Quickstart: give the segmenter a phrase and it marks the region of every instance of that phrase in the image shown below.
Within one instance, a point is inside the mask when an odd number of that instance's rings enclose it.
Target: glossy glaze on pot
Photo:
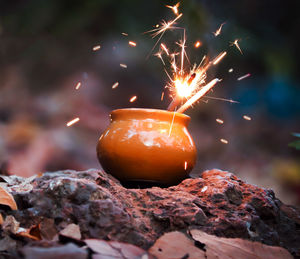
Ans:
[[[164,184],[175,184],[186,177],[195,165],[196,157],[196,150],[195,145],[187,129],[190,117],[186,115],[163,110],[147,109],[119,109],[112,112],[110,116],[112,121],[109,126],[100,138],[97,147],[97,152],[98,158],[104,170],[122,181],[152,181]]]

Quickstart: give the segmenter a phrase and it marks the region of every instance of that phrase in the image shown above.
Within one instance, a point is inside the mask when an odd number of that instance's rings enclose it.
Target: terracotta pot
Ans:
[[[189,116],[179,113],[153,109],[117,109],[110,113],[111,123],[99,139],[97,147],[97,152],[98,158],[104,170],[112,175],[121,181],[139,181],[152,181],[161,184],[170,185],[175,184],[185,178],[195,165],[196,159],[196,148],[192,138],[187,129],[188,124],[190,120]]]

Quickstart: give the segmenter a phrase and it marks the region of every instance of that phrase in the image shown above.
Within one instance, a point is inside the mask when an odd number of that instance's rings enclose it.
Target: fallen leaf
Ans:
[[[41,237],[39,226],[40,225],[35,225],[33,226],[29,229],[22,228],[20,227],[16,233],[17,236],[25,237],[35,240],[39,240],[43,239]]]
[[[139,258],[147,253],[146,252],[146,251],[134,245],[120,242],[114,241],[109,241],[110,246],[117,250],[127,259],[135,258]],[[149,259],[153,257],[149,256],[147,258]]]
[[[159,259],[180,259],[184,258],[193,259],[205,259],[205,252],[194,246],[194,241],[190,239],[184,234],[176,231],[174,232],[167,233],[162,236],[156,240],[155,244],[148,250],[149,253],[154,255]]]
[[[12,195],[3,188],[0,185],[0,203],[1,205],[5,205],[9,206],[12,210],[17,210],[17,206],[15,201]]]
[[[219,258],[226,259],[238,259],[242,258],[253,259],[291,259],[293,258],[289,252],[285,249],[280,247],[269,246],[258,242],[254,242],[237,238],[223,238],[210,235],[202,231],[194,229],[190,231],[192,238],[196,241],[200,242],[204,247],[206,256],[204,258],[211,259]]]
[[[59,232],[60,235],[71,238],[79,240],[81,239],[81,234],[79,226],[75,224],[70,224],[66,226],[63,230]]]
[[[94,252],[103,256],[109,256],[113,258],[122,258],[122,256],[118,251],[111,247],[107,241],[95,239],[86,239],[84,241],[90,249]]]

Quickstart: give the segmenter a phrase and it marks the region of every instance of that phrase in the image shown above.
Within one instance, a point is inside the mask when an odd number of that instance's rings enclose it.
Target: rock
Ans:
[[[168,232],[177,231],[185,232],[191,229],[197,229],[218,237],[237,238],[260,242],[268,245],[284,247],[295,256],[300,256],[300,231],[299,227],[300,213],[295,207],[285,205],[275,197],[273,192],[244,182],[231,173],[218,170],[205,171],[200,178],[184,180],[178,185],[167,188],[154,187],[145,189],[126,189],[117,180],[103,172],[96,170],[91,170],[79,172],[67,170],[44,174],[25,182],[33,187],[30,191],[17,188],[15,181],[6,179],[6,189],[10,190],[18,206],[18,210],[14,211],[0,207],[0,212],[4,218],[10,215],[20,222],[20,226],[28,229],[34,225],[40,226],[41,236],[49,240],[72,223],[78,226],[81,234],[81,239],[77,245],[87,239],[97,239],[114,241],[131,244],[146,250],[150,248],[158,238]],[[18,246],[23,246],[28,241],[24,241]],[[47,229],[52,231],[47,236]],[[59,242],[59,240],[54,240],[50,242]],[[4,231],[1,238],[5,237]],[[18,177],[18,183],[22,181]]]

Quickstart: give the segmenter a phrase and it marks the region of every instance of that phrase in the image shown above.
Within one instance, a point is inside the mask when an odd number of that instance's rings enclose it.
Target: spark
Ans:
[[[124,32],[120,33],[124,36],[128,36],[128,34]]]
[[[201,42],[199,41],[197,41],[194,45],[195,48],[199,48],[201,46]]]
[[[242,117],[246,120],[250,121],[251,119],[252,118],[246,115],[245,115]]]
[[[230,73],[234,72],[233,71],[233,68],[231,68],[227,71]]]
[[[186,45],[185,47],[186,39],[185,35],[185,31],[184,29],[183,39],[178,42],[177,45],[179,45],[181,49],[181,56],[180,54],[181,60],[181,66],[180,73],[183,74],[183,67],[184,63],[185,51]]]
[[[223,23],[222,23],[216,31],[217,32],[213,32],[214,36],[216,37],[221,34],[222,28],[224,24],[225,26],[225,22]]]
[[[158,53],[154,54],[154,56],[158,57],[162,62],[165,67],[165,63],[162,57],[162,52],[156,52]]]
[[[135,43],[137,42],[129,41],[129,45],[133,47],[136,47],[137,44]]]
[[[238,103],[240,102],[231,99],[221,98],[209,96],[205,96],[205,98],[218,100],[223,101],[229,102],[232,103]]]
[[[176,112],[176,109],[173,113],[172,120],[169,130],[169,135],[168,136],[170,137],[173,125]]]
[[[217,117],[216,122],[220,123],[218,124],[223,124],[224,122],[224,121],[218,118]]]
[[[166,5],[166,7],[172,9],[172,10],[176,16],[177,14],[178,16],[179,11],[178,13],[178,8],[180,4],[180,3],[179,1],[176,5],[172,6]]]
[[[216,83],[220,81],[218,78],[216,78],[214,79],[204,86],[194,95],[183,104],[178,110],[178,112],[182,113],[183,112],[193,104],[197,101],[208,92],[211,88],[215,86]]]
[[[66,124],[68,128],[69,127],[73,125],[78,122],[79,122],[80,118],[78,117],[70,121]]]
[[[131,97],[129,101],[132,103],[133,102],[137,99],[137,96],[132,96],[134,97]]]
[[[204,186],[201,191],[201,192],[205,192],[208,188],[207,186]]]
[[[169,52],[166,46],[164,45],[166,44],[161,43],[160,46],[163,51],[169,56]]]
[[[180,13],[182,14],[179,14],[176,18],[171,21],[167,22],[166,21],[162,21],[161,25],[157,27],[158,28],[145,32],[148,33],[153,33],[151,34],[152,38],[154,38],[161,34],[162,34],[169,29],[173,29],[178,27],[175,27],[171,26],[175,24],[175,22],[184,14]]]
[[[187,161],[185,161],[184,164],[184,170],[188,169],[187,168],[187,164],[188,166]]]
[[[98,51],[101,47],[102,46],[98,45],[93,47],[93,51]]]
[[[161,97],[161,101],[163,101],[164,97],[164,92],[162,92]]]
[[[154,49],[162,38],[165,32],[170,29],[178,29],[178,27],[174,27],[171,25],[174,25],[177,20],[182,16],[182,13],[181,13],[173,20],[169,22],[163,21],[162,20],[161,26],[159,26],[155,29],[145,32],[146,33],[151,33],[151,37],[154,38],[160,35],[158,39],[151,50],[147,57],[148,59]]]
[[[221,142],[225,144],[228,144],[228,140],[224,139],[220,139]]]
[[[81,82],[78,82],[75,87],[76,91],[77,90],[81,87]]]
[[[232,45],[236,46],[236,48],[241,52],[239,53],[243,54],[241,49],[238,43],[239,39],[235,39],[233,43],[232,41],[230,44],[230,46],[234,46]]]
[[[119,82],[115,82],[112,86],[112,89],[114,89],[118,87],[119,86]]]
[[[213,65],[216,65],[217,64],[226,56],[227,52],[225,51],[221,53],[213,60]]]
[[[240,81],[246,78],[251,76],[251,74],[249,73],[247,74],[242,76],[237,79],[239,81]]]
[[[126,64],[122,64],[121,62],[120,67],[125,68],[127,68],[127,65]]]

